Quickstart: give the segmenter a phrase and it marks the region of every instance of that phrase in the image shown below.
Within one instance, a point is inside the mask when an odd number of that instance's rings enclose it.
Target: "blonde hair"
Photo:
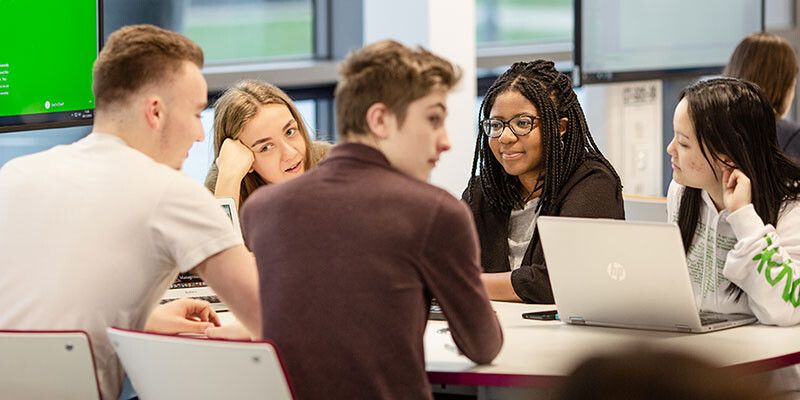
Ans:
[[[272,104],[282,104],[286,106],[297,123],[300,132],[306,145],[306,151],[304,165],[306,171],[315,167],[324,156],[329,146],[311,143],[308,129],[302,117],[290,97],[280,89],[266,82],[255,80],[246,80],[238,83],[226,91],[215,103],[214,130],[214,160],[218,158],[223,142],[228,138],[237,140],[244,126],[256,116],[261,106]],[[268,184],[257,172],[251,171],[243,178],[240,191],[240,204],[243,204],[247,197],[258,188]],[[218,170],[216,163],[212,163],[205,182],[206,187],[213,192],[215,188],[218,175]]]
[[[110,35],[93,66],[93,91],[98,112],[126,102],[128,97],[147,85],[158,84],[167,81],[176,73],[180,71],[184,62],[188,61],[199,67],[203,67],[204,57],[201,48],[195,43],[181,34],[150,25],[132,25],[121,28]]]
[[[369,107],[376,103],[384,103],[397,117],[399,124],[403,124],[409,104],[416,100],[426,96],[438,88],[449,90],[457,84],[461,76],[460,70],[448,61],[422,48],[413,49],[391,40],[384,40],[372,44],[349,54],[340,66],[339,70],[341,77],[336,89],[335,102],[338,136],[342,138],[349,134],[365,135],[369,133],[365,116]]]

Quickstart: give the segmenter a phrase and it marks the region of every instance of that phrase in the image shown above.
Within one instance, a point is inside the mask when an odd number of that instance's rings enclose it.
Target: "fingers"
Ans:
[[[217,314],[210,305],[204,308],[198,315],[201,321],[207,322],[211,322],[215,326],[219,326],[220,322],[219,318]]]
[[[723,184],[724,188],[731,189],[735,188],[740,182],[745,182],[749,183],[749,179],[741,170],[737,169],[730,170],[723,170]]]
[[[723,188],[730,188],[730,184],[731,170],[726,168],[722,170],[722,180]]]
[[[210,327],[205,330],[205,335],[210,338],[232,339],[237,340],[252,340],[252,335],[244,326],[239,323],[236,323],[217,327]]]
[[[728,187],[732,188],[736,186],[740,183],[749,183],[749,178],[740,170],[737,169],[732,171],[728,184]]]
[[[209,322],[216,326],[220,325],[219,317],[212,307],[210,303],[206,301],[195,299],[186,299],[184,314],[187,319],[196,319],[202,322]]]
[[[181,298],[166,304],[162,307],[168,307],[172,311],[168,313],[176,316],[180,315],[186,319],[204,322],[210,322],[215,325],[219,325],[219,318],[209,302],[197,299],[185,298]]]
[[[239,152],[244,153],[248,153],[252,154],[252,150],[239,140],[238,139],[226,138],[223,143],[222,147],[227,148],[236,148]]]
[[[226,138],[222,145],[218,156],[215,162],[218,168],[224,169],[230,173],[233,172],[241,174],[242,176],[250,170],[255,159],[254,152],[239,140],[236,139]]]
[[[203,334],[207,329],[215,327],[211,322],[194,321],[187,319],[180,319],[175,321],[174,322],[174,333],[194,333]]]
[[[197,299],[189,298],[182,298],[167,304],[172,304],[174,303],[176,307],[181,307],[185,315],[200,315],[204,309],[211,308],[210,303],[206,301]]]
[[[208,327],[204,332],[205,335],[209,338],[219,339],[222,338],[229,338],[224,335],[224,327]]]

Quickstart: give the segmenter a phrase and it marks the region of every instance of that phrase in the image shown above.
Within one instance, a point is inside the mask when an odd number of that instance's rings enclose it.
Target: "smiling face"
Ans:
[[[287,106],[279,103],[261,105],[256,115],[243,128],[237,138],[254,153],[253,170],[269,183],[277,183],[293,179],[304,172],[307,146],[304,136]]]
[[[489,146],[495,158],[509,175],[516,176],[522,181],[535,181],[543,171],[544,167],[542,144],[542,136],[540,130],[539,120],[535,118],[533,130],[525,136],[516,136],[509,127],[505,127],[501,135],[496,138],[488,138]],[[495,118],[505,121],[521,116],[539,117],[538,110],[528,99],[516,90],[509,90],[497,96],[490,110],[490,118]]]
[[[443,90],[435,90],[429,94],[410,103],[407,110],[402,126],[397,127],[396,116],[382,145],[382,150],[392,165],[399,170],[420,180],[427,180],[432,170],[437,163],[441,154],[450,149],[450,144],[445,126],[445,121],[447,114],[446,102],[447,92]]]
[[[703,189],[707,191],[720,184],[721,170],[719,166],[711,166],[701,152],[701,144],[698,140],[694,125],[690,117],[687,101],[684,97],[677,105],[673,117],[674,136],[667,148],[667,152],[671,157],[673,174],[673,178],[677,183],[689,187]],[[713,160],[710,153],[706,150],[708,157]]]

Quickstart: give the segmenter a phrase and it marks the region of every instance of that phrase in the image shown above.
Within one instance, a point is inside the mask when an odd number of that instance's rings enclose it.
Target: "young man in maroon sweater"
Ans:
[[[479,364],[490,363],[501,349],[503,335],[480,280],[479,247],[469,208],[448,193],[425,182],[441,153],[450,148],[445,127],[447,94],[461,76],[455,66],[423,49],[411,49],[393,41],[381,41],[353,53],[340,65],[341,80],[335,93],[340,142],[317,168],[289,182],[269,186],[253,194],[243,208],[243,225],[248,246],[255,254],[260,274],[263,336],[274,340],[284,355],[298,399],[402,398],[417,399],[432,397],[424,366],[423,337],[432,296],[437,299],[446,316],[455,342],[463,354]]]

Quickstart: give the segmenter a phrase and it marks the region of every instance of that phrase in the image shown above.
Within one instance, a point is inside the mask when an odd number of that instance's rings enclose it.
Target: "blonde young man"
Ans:
[[[315,169],[291,181],[255,192],[243,208],[243,225],[250,249],[255,253],[261,278],[262,310],[263,336],[275,340],[284,355],[298,399],[408,398],[419,399],[432,397],[424,366],[423,337],[431,296],[437,299],[447,317],[456,344],[466,356],[478,363],[489,363],[502,346],[502,333],[480,280],[477,234],[467,207],[446,192],[425,182],[442,153],[450,148],[445,127],[447,94],[460,78],[455,66],[423,49],[414,50],[392,41],[383,41],[352,53],[341,66],[341,79],[336,92],[336,107],[341,141]]]
[[[0,316],[0,329],[79,329],[87,331],[91,338],[103,399],[117,399],[123,373],[105,334],[106,326],[143,329],[149,314],[177,272],[195,269],[229,306],[246,327],[257,332],[259,328],[257,273],[254,262],[210,193],[179,171],[191,145],[204,137],[199,114],[206,107],[207,89],[202,73],[203,55],[199,47],[183,36],[151,25],[128,26],[112,34],[93,67],[96,114],[92,133],[76,143],[9,161],[0,171],[0,298],[6,306]]]

